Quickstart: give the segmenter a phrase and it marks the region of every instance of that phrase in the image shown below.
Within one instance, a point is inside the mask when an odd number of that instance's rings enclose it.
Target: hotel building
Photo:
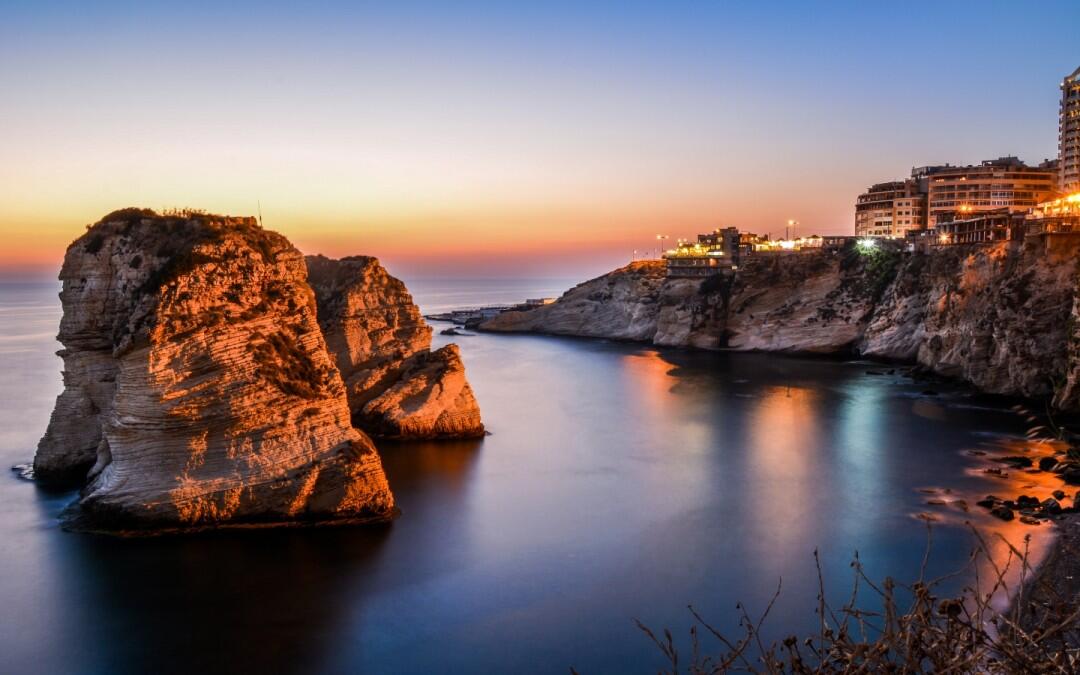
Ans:
[[[1005,209],[1011,212],[1026,212],[1056,194],[1057,174],[1052,162],[1038,167],[1030,167],[1015,157],[1003,157],[998,159],[983,161],[980,165],[932,167],[928,169],[928,227],[935,228],[939,222],[962,215]]]
[[[855,229],[856,236],[899,237],[905,236],[908,230],[926,228],[926,196],[918,176],[911,179],[875,184],[857,198],[856,206]]]
[[[1080,192],[1080,66],[1065,78],[1061,86],[1062,93],[1059,123],[1059,162],[1060,190],[1066,194]]]

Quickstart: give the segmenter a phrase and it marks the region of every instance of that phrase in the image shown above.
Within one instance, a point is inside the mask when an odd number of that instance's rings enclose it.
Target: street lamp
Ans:
[[[787,221],[788,231],[787,239],[794,239],[796,227],[799,223],[795,219],[790,219]]]
[[[657,258],[661,257],[661,254],[663,250],[663,241],[670,237],[667,235],[656,234],[656,238],[658,243],[658,253]]]

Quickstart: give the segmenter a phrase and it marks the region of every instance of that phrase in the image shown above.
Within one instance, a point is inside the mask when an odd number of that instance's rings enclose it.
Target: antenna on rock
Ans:
[[[261,200],[257,200],[258,220],[260,228],[264,227],[263,226],[263,220],[261,210]]]

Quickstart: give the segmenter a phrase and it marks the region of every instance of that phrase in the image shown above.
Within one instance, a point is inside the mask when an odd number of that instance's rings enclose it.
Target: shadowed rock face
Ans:
[[[638,262],[575,287],[552,304],[525,311],[506,312],[481,325],[482,330],[506,332],[523,331],[636,340],[660,345],[779,352],[852,353],[916,363],[939,374],[966,380],[986,392],[1029,397],[1052,397],[1057,407],[1080,410],[1080,303],[1077,282],[1080,242],[1066,235],[1014,243],[943,247],[928,253],[904,254],[889,250],[822,252],[745,260],[732,280],[665,279],[662,261]]]
[[[358,256],[335,260],[320,256],[307,256],[310,283],[316,292],[320,326],[344,380],[354,424],[374,436],[397,439],[464,438],[483,436],[484,431],[476,398],[466,379],[458,347],[453,344],[431,352],[431,332],[402,282],[388,274],[375,258]]]
[[[908,257],[877,307],[859,348],[867,355],[912,360],[941,374],[963,379],[988,392],[1029,397],[1053,397],[1058,408],[1080,409],[1075,382],[1080,366],[1073,333],[1080,317],[1076,304],[1080,242],[1071,236],[1028,239],[1022,246],[998,245],[945,247],[929,255]]]
[[[318,328],[314,296],[307,284],[303,257],[283,236],[262,230],[253,220],[204,216],[168,218],[131,210],[109,215],[69,247],[61,273],[63,315],[59,339],[64,346],[65,386],[35,458],[35,475],[45,483],[88,478],[72,523],[82,529],[147,531],[323,522],[369,522],[390,520],[395,508],[378,456],[368,438],[351,427],[344,387]]]

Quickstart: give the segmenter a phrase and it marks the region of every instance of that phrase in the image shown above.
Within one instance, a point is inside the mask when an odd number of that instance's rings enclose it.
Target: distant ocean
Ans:
[[[502,278],[468,279],[402,278],[424,314],[485,305],[511,304],[521,302],[529,298],[556,297],[584,280],[567,278]]]

